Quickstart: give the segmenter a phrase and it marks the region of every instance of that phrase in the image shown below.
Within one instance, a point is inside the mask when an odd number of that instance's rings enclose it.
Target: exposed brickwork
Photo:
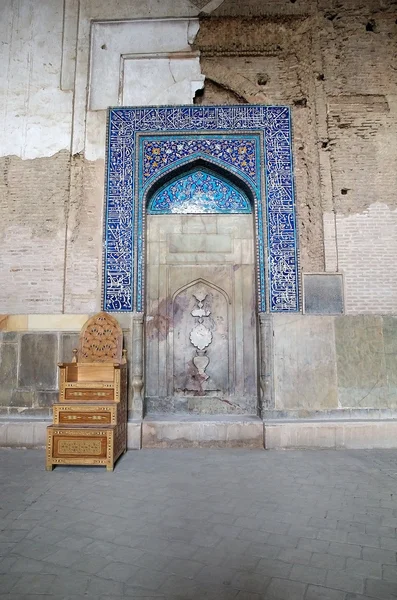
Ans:
[[[0,159],[0,210],[2,217],[2,225],[0,231],[0,278],[1,282],[0,297],[1,313],[54,313],[62,311],[65,231],[65,211],[69,196],[69,174],[70,166],[69,153],[63,150],[52,157],[29,160],[22,160],[16,157],[8,157]]]
[[[80,154],[72,158],[72,169],[70,205],[68,216],[68,234],[66,256],[66,270],[64,311],[68,313],[94,312],[100,307],[101,273],[101,250],[103,233],[101,219],[103,207],[104,169],[103,161],[90,162],[85,160]]]
[[[224,99],[226,91],[230,103],[275,104],[287,104],[293,107],[293,124],[295,175],[298,211],[301,266],[306,270],[316,271],[324,269],[321,200],[319,192],[319,174],[315,108],[315,85],[313,75],[313,47],[311,30],[313,26],[311,20],[301,16],[286,16],[267,18],[232,18],[206,19],[202,21],[196,44],[202,54],[201,64],[202,70],[211,83],[208,93],[206,84],[202,104],[220,104]]]
[[[227,95],[229,102],[291,104],[293,109],[294,151],[301,265],[305,271],[345,270],[347,310],[351,312],[396,312],[397,273],[384,266],[395,252],[396,224],[386,213],[397,204],[397,148],[395,142],[397,135],[397,70],[393,64],[397,51],[397,32],[395,2],[383,0],[336,2],[300,2],[245,0],[237,3],[225,0],[209,19],[203,19],[196,43],[202,54],[202,69],[211,84],[204,92],[202,103],[221,103]],[[378,284],[387,289],[379,304]],[[383,212],[372,206],[379,201],[385,205]],[[364,232],[379,236],[375,244]],[[358,215],[350,220],[343,219],[342,215]],[[335,214],[338,224],[335,229]]]
[[[340,269],[345,273],[346,309],[347,313],[397,313],[397,234],[397,210],[392,210],[384,204],[377,203],[372,205],[364,212],[350,216],[337,215],[338,260]]]

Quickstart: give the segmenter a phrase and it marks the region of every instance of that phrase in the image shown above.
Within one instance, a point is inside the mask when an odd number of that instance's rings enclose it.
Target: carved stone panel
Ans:
[[[222,396],[228,393],[230,388],[229,375],[229,303],[226,293],[203,280],[198,280],[179,292],[173,301],[173,391],[174,395],[191,396]]]

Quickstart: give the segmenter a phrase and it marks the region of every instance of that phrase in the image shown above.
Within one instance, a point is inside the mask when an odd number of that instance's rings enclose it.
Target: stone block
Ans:
[[[266,449],[283,448],[334,448],[336,444],[335,439],[335,424],[313,423],[296,423],[281,423],[277,424],[271,423],[266,423],[264,436]]]
[[[28,329],[28,315],[8,315],[7,317],[5,329],[8,331],[22,331]]]
[[[383,319],[383,334],[385,357],[386,374],[388,389],[387,396],[388,402],[388,406],[397,406],[397,317],[385,316]]]
[[[217,221],[218,217],[214,215],[191,215],[187,216],[181,216],[182,232],[185,234],[199,233],[204,234],[217,234]]]
[[[199,447],[250,447],[263,448],[263,423],[259,418],[221,417],[210,419],[186,419],[175,417],[175,419],[170,418],[158,419],[145,419],[142,424],[142,448]]]
[[[30,407],[9,407],[7,411],[7,416],[11,418],[27,420],[43,420],[52,419],[52,409],[47,407]]]
[[[220,214],[216,216],[217,226],[217,232],[220,234],[225,234],[232,235],[233,238],[242,239],[253,239],[254,222],[252,214],[240,214],[220,215]]]
[[[127,448],[130,450],[139,450],[141,447],[141,434],[142,424],[140,420],[138,421],[129,421],[127,425]]]
[[[9,405],[10,398],[12,391],[17,387],[17,370],[18,350],[16,344],[4,343],[0,345],[0,405],[6,406]]]
[[[297,408],[309,410],[318,409],[329,409],[338,406],[337,395],[336,368],[333,327],[333,318],[298,315],[273,315],[274,336],[273,340],[274,348],[274,382],[275,406],[278,410]]]
[[[286,448],[333,448],[356,449],[377,449],[397,448],[397,421],[393,420],[383,421],[344,421],[340,420],[332,422],[274,422],[268,422],[264,424],[265,449]]]
[[[18,341],[18,332],[10,331],[11,332],[3,331],[5,332],[0,332],[0,342],[7,343],[13,343]]]
[[[170,234],[168,239],[169,245],[169,252],[172,253],[215,252],[219,253],[230,252],[232,251],[232,241],[231,236],[215,234],[216,235],[208,234],[204,235],[200,234]]]
[[[37,405],[40,407],[52,407],[54,403],[58,401],[58,392],[56,391],[38,391],[36,394]]]
[[[28,315],[28,327],[29,331],[48,331],[52,330],[57,331],[80,331],[80,330],[88,319],[89,318],[88,314],[35,314],[31,315]]]
[[[57,374],[58,339],[56,334],[30,333],[26,333],[21,335],[20,369],[19,367],[18,386],[21,387],[34,388],[40,390],[46,389],[49,390],[56,388]]]
[[[18,390],[14,390],[10,393],[9,404],[10,407],[32,407],[34,403],[35,399],[35,392],[30,390],[20,390],[16,389]]]
[[[59,360],[61,362],[71,362],[73,357],[73,349],[78,348],[79,334],[77,333],[61,333],[60,355]]]
[[[46,429],[50,422],[51,421],[30,421],[29,420],[18,420],[0,421],[0,446],[5,447],[43,447],[46,443]]]
[[[387,395],[386,366],[383,339],[383,322],[381,317],[361,315],[359,316],[343,316],[335,318],[335,335],[339,404],[343,407],[389,407],[389,401]]]
[[[344,309],[343,296],[343,280],[341,274],[303,274],[304,294],[304,312],[310,314],[342,314]]]

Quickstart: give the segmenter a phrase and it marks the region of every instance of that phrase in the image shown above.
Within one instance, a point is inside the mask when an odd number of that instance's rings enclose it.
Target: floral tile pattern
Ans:
[[[234,186],[214,175],[201,169],[198,169],[173,181],[158,191],[151,200],[147,210],[147,214],[167,214],[180,213],[184,214],[207,213],[251,213],[252,211],[248,198]]]
[[[143,172],[142,183],[146,184],[147,180],[155,175],[160,167],[167,167],[175,161],[190,157],[197,153],[217,159],[244,172],[253,182],[257,184],[258,173],[256,167],[256,145],[254,139],[210,136],[198,136],[188,139],[181,136],[173,136],[166,139],[145,139],[142,152],[143,160]]]

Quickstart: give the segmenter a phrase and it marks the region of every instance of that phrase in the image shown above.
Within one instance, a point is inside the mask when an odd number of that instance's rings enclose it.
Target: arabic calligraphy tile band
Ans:
[[[266,298],[270,312],[293,312],[299,310],[297,241],[292,161],[290,109],[286,106],[239,106],[193,106],[133,108],[114,108],[109,110],[108,131],[106,197],[104,228],[104,265],[103,306],[106,311],[142,311],[144,304],[144,233],[145,205],[152,186],[163,177],[175,178],[178,169],[186,169],[179,182],[200,172],[208,176],[211,180],[212,192],[216,195],[216,179],[228,185],[229,200],[237,201],[238,192],[246,192],[238,183],[246,186],[254,206],[257,252],[258,311],[266,311]],[[212,208],[201,194],[201,202]],[[219,209],[219,202],[212,210]]]

